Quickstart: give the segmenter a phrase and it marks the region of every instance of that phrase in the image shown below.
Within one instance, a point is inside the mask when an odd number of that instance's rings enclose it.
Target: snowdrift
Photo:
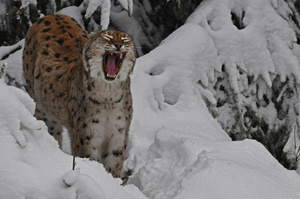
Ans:
[[[58,148],[58,144],[54,139],[47,131],[46,125],[41,121],[36,120],[33,116],[35,105],[33,101],[27,93],[17,88],[6,85],[1,78],[0,87],[1,92],[0,99],[0,138],[0,199],[7,199],[29,198],[36,199],[79,198],[84,199],[88,198],[92,199],[105,198],[146,198],[133,186],[129,186],[123,187],[119,185],[123,182],[119,179],[115,179],[105,171],[104,167],[97,162],[93,162],[87,159],[77,159],[76,164],[77,170],[71,172],[72,164],[72,157],[64,153]]]
[[[148,198],[213,198],[290,198],[297,199],[300,195],[297,185],[300,179],[296,172],[287,170],[258,142],[251,140],[232,142],[226,133],[220,127],[219,123],[210,115],[204,102],[201,97],[201,87],[196,80],[199,76],[206,80],[213,79],[213,72],[221,67],[216,60],[217,55],[212,41],[206,31],[200,25],[187,23],[172,34],[158,47],[148,54],[138,59],[132,83],[134,103],[134,116],[131,131],[131,147],[125,167],[135,172],[128,182],[137,186]]]

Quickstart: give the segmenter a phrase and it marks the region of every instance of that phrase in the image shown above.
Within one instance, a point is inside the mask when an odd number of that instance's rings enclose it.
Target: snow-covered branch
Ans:
[[[110,19],[111,1],[112,0],[85,0],[83,3],[83,4],[86,8],[86,12],[85,16],[86,18],[90,18],[99,7],[101,10],[101,24],[100,22],[101,28],[102,30],[106,30],[108,27]],[[118,0],[118,2],[127,12],[128,10],[129,15],[132,15],[133,9],[133,4],[132,0]]]

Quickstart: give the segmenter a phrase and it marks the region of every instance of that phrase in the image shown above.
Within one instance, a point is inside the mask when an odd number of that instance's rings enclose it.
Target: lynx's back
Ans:
[[[62,111],[60,110],[66,108],[63,104],[69,96],[67,91],[70,87],[70,82],[74,80],[78,64],[82,62],[82,57],[78,47],[84,48],[83,47],[88,38],[87,32],[77,23],[75,19],[62,15],[49,15],[41,19],[30,28],[27,34],[26,41],[26,45],[23,52],[23,57],[24,73],[27,85],[27,90],[31,96],[35,99],[39,106],[46,107],[54,115],[59,115]],[[67,115],[61,117],[68,121]]]

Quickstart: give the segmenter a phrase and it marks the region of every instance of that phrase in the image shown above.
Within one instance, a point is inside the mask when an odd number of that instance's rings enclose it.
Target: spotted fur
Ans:
[[[37,21],[28,31],[23,52],[23,64],[28,93],[35,100],[37,107],[35,114],[37,118],[44,120],[48,127],[49,132],[61,144],[62,125],[67,128],[71,138],[72,152],[75,156],[86,157],[101,162],[114,177],[120,177],[127,146],[129,128],[132,116],[132,101],[129,75],[133,69],[136,57],[135,50],[132,40],[126,33],[115,31],[99,31],[90,35],[72,18],[62,15],[49,15]],[[120,66],[114,68],[113,72],[108,72],[104,65],[108,62],[108,56],[112,56]]]

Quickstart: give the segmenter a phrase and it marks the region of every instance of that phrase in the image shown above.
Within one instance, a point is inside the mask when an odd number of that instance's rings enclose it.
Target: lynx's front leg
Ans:
[[[126,154],[126,150],[128,139],[128,132],[130,124],[131,116],[131,108],[126,108],[126,110],[124,106],[114,109],[120,111],[111,111],[104,113],[100,113],[99,115],[95,115],[91,121],[79,122],[79,127],[85,127],[80,129],[78,134],[73,134],[73,138],[72,140],[73,146],[73,150],[76,156],[84,157],[99,161],[103,164],[107,171],[111,173],[115,177],[120,177],[124,160]]]
[[[107,153],[102,156],[102,160],[105,167],[108,172],[111,172],[114,177],[120,177],[121,175],[123,164],[126,154],[126,150],[128,142],[128,134],[132,117],[132,99],[128,83],[128,87],[124,89],[126,91],[122,94],[121,98],[117,98],[117,100],[112,104],[114,108],[111,111],[109,115],[109,119],[107,132],[110,136],[107,145]]]
[[[120,177],[121,175],[123,164],[125,158],[128,139],[128,129],[121,127],[114,127],[116,128],[112,128],[111,136],[108,141],[107,144],[107,151],[106,153],[102,155],[102,160],[105,167],[107,171],[111,173],[115,177]]]

